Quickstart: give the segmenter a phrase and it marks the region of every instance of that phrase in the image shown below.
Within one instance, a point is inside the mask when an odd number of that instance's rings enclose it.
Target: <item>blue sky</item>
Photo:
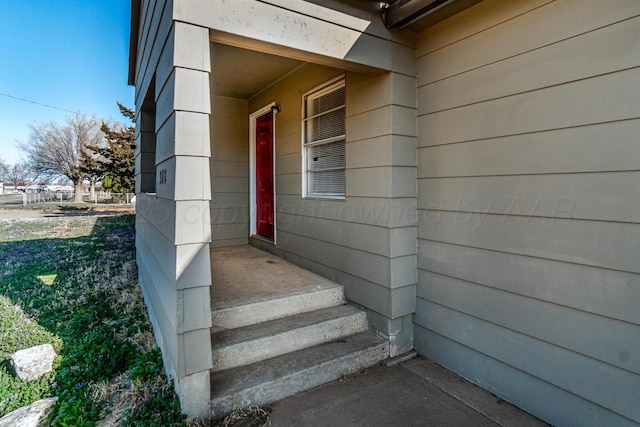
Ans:
[[[26,99],[71,111],[77,111],[101,118],[123,121],[116,104],[116,100],[133,108],[134,89],[127,85],[129,34],[130,0],[0,0],[0,93]],[[0,94],[0,158],[10,163],[18,162],[24,155],[15,147],[16,141],[26,141],[29,134],[29,125],[35,122],[63,121],[70,113],[18,100]]]

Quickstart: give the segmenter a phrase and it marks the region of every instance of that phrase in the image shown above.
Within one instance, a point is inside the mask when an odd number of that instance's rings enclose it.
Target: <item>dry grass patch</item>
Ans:
[[[250,407],[237,409],[233,410],[230,414],[219,420],[215,423],[215,427],[231,427],[239,425],[246,426],[258,426],[263,427],[271,425],[270,419],[271,407],[252,406]]]

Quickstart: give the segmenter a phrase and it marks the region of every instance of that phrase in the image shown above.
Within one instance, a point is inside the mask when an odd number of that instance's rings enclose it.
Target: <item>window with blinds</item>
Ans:
[[[345,104],[346,94],[344,78],[340,78],[315,89],[304,96],[303,143],[304,180],[303,185],[304,197],[345,198],[345,123],[346,119]]]

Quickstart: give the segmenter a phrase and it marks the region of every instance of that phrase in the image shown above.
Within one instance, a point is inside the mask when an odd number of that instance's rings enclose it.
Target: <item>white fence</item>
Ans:
[[[36,193],[23,193],[23,205],[38,203],[51,202],[62,202],[73,198],[74,193],[62,192],[58,193],[52,192],[38,192]]]
[[[91,197],[89,193],[83,194],[83,199],[85,203],[104,204],[130,204],[135,203],[135,194],[131,193],[96,192],[94,197]],[[52,202],[55,203],[61,203],[73,200],[74,196],[74,192],[35,192],[33,193],[23,193],[23,205]]]

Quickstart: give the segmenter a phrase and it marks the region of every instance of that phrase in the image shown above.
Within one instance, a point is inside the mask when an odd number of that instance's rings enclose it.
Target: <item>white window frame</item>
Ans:
[[[344,135],[308,144],[306,140],[306,125],[307,121],[317,116],[311,117],[307,117],[307,101],[310,97],[317,98],[342,87],[346,87],[346,79],[344,74],[332,79],[304,93],[302,97],[302,167],[302,198],[321,199],[346,200],[346,161],[345,164],[345,189],[344,193],[338,194],[308,194],[307,147],[317,145],[327,144],[344,138],[345,150],[346,156],[346,130]],[[345,103],[343,107],[346,115],[346,94],[345,97]]]

